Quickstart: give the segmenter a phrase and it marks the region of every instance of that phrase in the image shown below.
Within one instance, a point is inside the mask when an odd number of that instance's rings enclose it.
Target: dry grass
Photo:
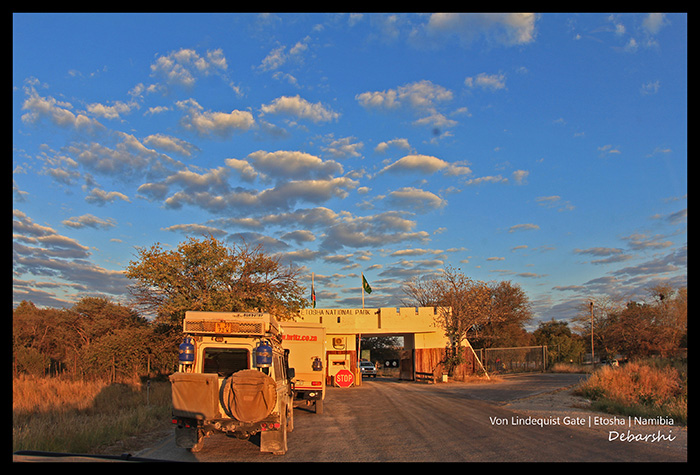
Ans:
[[[139,384],[109,384],[103,381],[73,381],[56,378],[38,378],[21,377],[13,379],[13,451],[26,450],[91,454],[104,453],[105,447],[133,436],[158,429],[169,423],[171,407],[170,386],[167,382],[151,383],[150,388]]]
[[[591,372],[591,367],[586,365],[582,365],[569,363],[555,363],[552,367],[550,371],[556,373],[587,373]]]
[[[687,425],[687,371],[685,365],[674,365],[669,362],[661,362],[655,361],[632,362],[619,367],[604,367],[597,370],[577,389],[579,394],[592,400],[595,408],[611,413],[647,417],[655,417],[664,416],[673,418],[675,423]]]

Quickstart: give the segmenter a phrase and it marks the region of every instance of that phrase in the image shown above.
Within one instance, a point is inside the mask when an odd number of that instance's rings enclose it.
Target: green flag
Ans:
[[[369,284],[365,278],[363,274],[362,275],[362,285],[364,290],[367,294],[371,294],[372,290]]]

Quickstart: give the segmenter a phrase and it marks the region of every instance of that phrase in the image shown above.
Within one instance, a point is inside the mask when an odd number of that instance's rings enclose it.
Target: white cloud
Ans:
[[[608,145],[601,146],[597,149],[600,155],[603,156],[615,154],[621,154],[621,152],[618,147],[616,147],[610,144],[606,144]]]
[[[119,119],[122,114],[127,114],[133,110],[139,108],[138,104],[135,102],[126,103],[121,101],[117,101],[112,105],[106,105],[98,103],[88,104],[87,109],[91,114],[108,119]]]
[[[229,169],[225,167],[218,167],[209,170],[204,173],[197,173],[190,170],[181,170],[168,177],[165,183],[169,185],[177,184],[189,191],[200,190],[228,190],[228,185]]]
[[[660,87],[660,83],[657,79],[657,81],[651,81],[647,82],[642,85],[640,90],[643,95],[650,95],[655,94],[659,91]]]
[[[453,93],[449,90],[441,86],[433,84],[431,81],[424,80],[417,82],[411,83],[401,86],[394,90],[383,91],[365,92],[357,95],[356,99],[362,106],[367,107],[384,108],[391,109],[403,105],[419,110],[431,110],[435,108],[438,103],[453,100]]]
[[[321,248],[328,250],[333,250],[345,247],[355,248],[368,247],[380,247],[395,243],[410,241],[426,241],[430,238],[426,231],[414,231],[416,222],[405,218],[401,212],[391,211],[364,217],[345,217],[340,221],[328,228]]]
[[[674,244],[672,241],[664,240],[664,236],[651,236],[641,233],[635,233],[621,238],[628,242],[631,248],[636,250],[655,249],[662,249],[670,247]]]
[[[509,232],[512,233],[517,231],[532,230],[536,230],[541,228],[538,225],[530,223],[524,223],[526,224],[521,224],[515,225],[510,227]]]
[[[187,235],[202,235],[225,236],[227,232],[216,227],[208,226],[197,224],[180,224],[162,228],[166,231],[176,232],[180,232]]]
[[[328,144],[330,145],[321,148],[326,152],[338,158],[357,157],[361,156],[359,150],[363,148],[364,144],[361,142],[356,142],[356,137],[347,137],[339,139],[333,140]]]
[[[357,187],[358,182],[346,177],[339,177],[325,180],[318,179],[282,181],[271,188],[261,190],[243,189],[212,190],[208,189],[194,190],[181,190],[174,193],[164,201],[165,208],[178,209],[186,205],[198,207],[217,214],[223,212],[249,215],[289,209],[299,203],[309,203],[318,204],[323,203],[334,197],[343,198],[347,196],[348,191]]]
[[[179,107],[186,110],[187,114],[183,119],[183,124],[185,128],[193,130],[202,135],[208,135],[212,134],[224,137],[230,136],[233,132],[240,131],[246,131],[250,129],[256,124],[252,114],[248,111],[233,110],[230,112],[206,111],[194,100],[177,102]]]
[[[431,174],[439,171],[443,171],[447,174],[453,176],[470,174],[472,169],[462,164],[452,164],[433,156],[417,154],[413,154],[405,156],[382,169],[379,173],[386,173],[395,172],[399,173],[406,172],[415,172],[427,174]]]
[[[404,85],[397,88],[383,91],[370,91],[358,94],[354,97],[363,107],[368,108],[391,110],[404,108],[421,117],[415,121],[415,125],[427,125],[435,127],[454,127],[458,122],[447,118],[445,114],[438,109],[444,105],[451,102],[454,94],[448,89],[427,80],[422,80]]]
[[[176,137],[160,133],[147,136],[143,139],[143,143],[151,147],[161,148],[170,152],[174,152],[186,156],[191,156],[196,147],[186,141]]]
[[[118,199],[122,200],[126,202],[130,202],[129,198],[124,194],[120,192],[115,191],[107,192],[101,189],[97,188],[93,188],[90,192],[85,198],[86,201],[90,203],[96,204],[100,206],[105,204],[110,203]]]
[[[207,52],[205,56],[199,55],[195,50],[183,48],[177,51],[174,51],[164,56],[159,56],[151,66],[151,73],[153,77],[164,80],[166,84],[188,87],[192,87],[197,80],[198,76],[205,76],[214,73],[224,72],[227,68],[227,63],[225,58],[221,49]]]
[[[538,17],[533,13],[436,13],[431,15],[426,28],[429,34],[433,36],[440,35],[456,35],[464,45],[469,45],[479,37],[493,43],[508,46],[526,44],[533,41],[536,35],[535,24]]]
[[[378,153],[383,153],[387,151],[391,147],[395,147],[401,149],[407,150],[411,150],[411,147],[407,139],[395,139],[388,141],[382,142],[377,145],[374,150]]]
[[[52,228],[37,224],[22,211],[14,210],[13,231],[13,273],[17,275],[28,274],[50,278],[52,282],[26,282],[15,280],[16,291],[15,300],[23,298],[37,299],[35,303],[47,302],[48,304],[61,306],[69,303],[68,300],[57,298],[55,293],[51,295],[37,291],[31,287],[69,288],[94,293],[104,292],[119,296],[125,295],[127,282],[123,271],[109,271],[88,261],[90,257],[89,247],[81,244],[75,239],[58,234]]]
[[[485,73],[481,73],[474,77],[467,77],[464,82],[467,87],[472,88],[476,88],[476,87],[484,89],[495,90],[505,89],[505,74],[494,74],[490,75]]]
[[[325,161],[313,155],[307,153],[296,151],[280,151],[272,152],[258,151],[250,154],[247,158],[248,162],[258,171],[272,177],[291,179],[326,178],[343,172],[343,168],[339,163],[332,160]]]
[[[480,185],[484,183],[492,183],[507,182],[507,180],[500,175],[492,175],[488,176],[479,177],[467,180],[465,183],[468,186],[473,186]]]
[[[529,175],[529,171],[523,170],[517,170],[512,173],[514,179],[516,183],[521,184],[526,180]]]
[[[97,229],[107,229],[115,227],[116,225],[114,220],[110,218],[104,219],[97,217],[91,214],[87,214],[77,217],[72,217],[63,221],[62,224],[74,228],[78,228],[89,227]]]
[[[311,38],[307,36],[303,39],[295,44],[287,51],[287,47],[283,45],[275,48],[263,59],[259,69],[263,71],[270,71],[277,70],[290,61],[301,61],[303,55],[308,49]]]
[[[311,103],[298,95],[294,96],[283,96],[274,100],[269,104],[261,106],[261,111],[266,114],[277,114],[290,115],[299,119],[310,120],[315,123],[324,122],[329,122],[338,119],[340,114],[333,111],[327,108],[321,103]]]
[[[422,173],[433,173],[437,171],[442,170],[448,167],[448,163],[443,160],[433,156],[423,155],[408,155],[382,169],[380,173],[389,172],[395,172],[416,171]]]
[[[41,97],[37,92],[32,85],[25,87],[25,92],[28,96],[25,100],[22,106],[22,110],[29,111],[20,116],[23,122],[29,124],[36,124],[42,119],[46,119],[57,126],[74,128],[86,132],[92,132],[98,129],[103,129],[103,125],[81,113],[75,113],[71,111],[73,107],[70,103],[57,100],[51,97]]]
[[[244,181],[251,182],[258,176],[258,172],[245,160],[230,158],[225,159],[225,164],[239,172]]]
[[[387,198],[388,202],[397,207],[403,209],[409,209],[422,212],[428,211],[441,208],[447,205],[447,201],[443,199],[431,192],[413,187],[406,187],[390,192]]]
[[[669,24],[670,24],[667,19],[663,13],[649,13],[645,18],[642,24],[643,28],[650,34],[654,35],[658,34],[661,29]]]

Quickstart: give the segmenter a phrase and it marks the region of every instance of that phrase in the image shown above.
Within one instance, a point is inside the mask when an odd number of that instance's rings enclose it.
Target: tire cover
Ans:
[[[257,370],[250,369],[236,372],[227,379],[222,397],[223,406],[231,416],[240,421],[250,423],[257,422],[267,417],[275,409],[277,396],[276,391],[276,382],[269,376]]]

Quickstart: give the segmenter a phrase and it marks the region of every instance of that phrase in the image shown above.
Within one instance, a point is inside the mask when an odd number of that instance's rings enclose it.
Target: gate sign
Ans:
[[[354,381],[354,377],[352,372],[347,369],[342,369],[338,371],[335,377],[335,381],[337,386],[342,387],[350,387]]]

